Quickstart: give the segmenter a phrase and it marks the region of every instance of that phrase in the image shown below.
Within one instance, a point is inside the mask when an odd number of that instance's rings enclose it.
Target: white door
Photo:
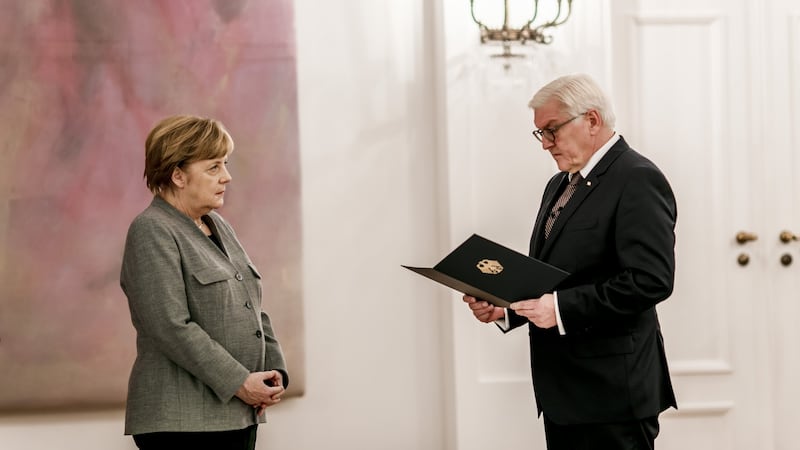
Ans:
[[[769,363],[765,352],[768,326],[763,300],[766,285],[761,282],[770,276],[762,250],[767,237],[762,231],[768,222],[764,192],[762,163],[764,155],[752,150],[759,131],[752,114],[762,106],[755,89],[763,83],[750,58],[755,45],[752,33],[742,33],[755,25],[756,17],[747,18],[746,2],[670,2],[640,2],[635,10],[622,7],[614,11],[615,80],[618,106],[633,142],[660,165],[672,182],[679,204],[676,285],[675,293],[659,309],[680,410],[663,415],[659,449],[763,449],[771,428],[767,384],[763,382],[769,375]],[[740,232],[754,233],[759,239],[740,243],[734,237]],[[749,259],[746,265],[739,264],[739,256]]]
[[[754,126],[762,131],[758,136],[763,139],[765,152],[763,166],[767,195],[772,198],[764,212],[766,219],[762,229],[765,237],[763,244],[764,266],[769,276],[759,284],[765,291],[752,300],[765,308],[766,321],[761,331],[767,335],[766,350],[770,372],[766,383],[771,406],[771,434],[775,450],[793,450],[798,448],[796,430],[800,420],[797,404],[800,399],[800,330],[795,322],[800,315],[800,243],[797,238],[800,233],[800,4],[795,0],[772,0],[758,5],[765,9],[760,18],[763,22],[763,44],[758,63],[763,69],[764,97],[768,103],[754,120]],[[749,149],[757,155],[762,144]],[[783,240],[779,236],[784,231],[788,232]]]
[[[633,10],[632,3],[614,3],[614,68],[617,93],[634,141],[661,165],[672,181],[679,202],[677,291],[660,309],[680,410],[664,416],[660,449],[794,449],[788,434],[800,421],[800,415],[792,408],[800,393],[794,381],[800,374],[800,352],[795,346],[800,336],[789,317],[797,317],[798,270],[797,260],[797,243],[779,240],[781,230],[798,231],[797,176],[798,163],[792,152],[798,137],[792,126],[798,122],[798,9],[790,10],[790,0],[738,1],[640,1]],[[743,231],[758,238],[740,243],[735,237]]]
[[[607,58],[598,70],[573,61],[569,71],[589,71],[611,90],[618,115],[618,128],[632,146],[655,161],[669,177],[678,198],[676,290],[659,309],[680,410],[662,415],[662,432],[657,442],[659,450],[797,449],[791,438],[800,416],[794,405],[800,400],[800,332],[794,323],[800,315],[800,241],[780,241],[782,230],[800,235],[800,25],[800,7],[795,0],[616,0],[603,3],[610,47],[594,48]],[[525,117],[524,101],[533,91],[543,68],[520,66],[502,78],[485,67],[453,72],[460,75],[448,80],[450,107],[477,91],[479,108],[451,109],[447,122],[466,126],[448,130],[452,245],[473,231],[486,233],[523,252],[544,181],[554,169],[532,144],[512,138],[527,131],[517,117]],[[454,389],[456,449],[481,449],[489,445],[507,449],[545,448],[541,423],[536,419],[527,364],[527,334],[519,330],[504,337],[490,326],[478,325],[456,300],[453,306]],[[736,241],[740,231],[754,235],[756,240]],[[517,148],[528,144],[530,155],[518,155]]]

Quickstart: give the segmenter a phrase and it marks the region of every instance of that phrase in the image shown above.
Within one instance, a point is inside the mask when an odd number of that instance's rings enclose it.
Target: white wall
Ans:
[[[307,393],[303,398],[290,399],[272,410],[269,424],[259,427],[258,449],[393,449],[438,450],[446,448],[449,434],[448,390],[442,388],[450,365],[442,345],[449,333],[449,321],[443,313],[447,300],[436,298],[436,290],[399,265],[433,263],[442,250],[438,243],[437,116],[433,2],[422,0],[299,0],[295,1],[303,202],[304,290],[307,362]],[[0,448],[17,450],[34,449],[114,450],[135,448],[130,438],[122,436],[123,411],[0,417]]]
[[[306,397],[281,405],[261,435],[263,448],[296,449],[328,448],[369,449],[444,449],[446,415],[443,406],[442,375],[446,361],[440,343],[443,304],[430,296],[430,287],[399,265],[433,262],[437,255],[436,114],[430,1],[418,0],[340,0],[336,1],[298,0],[296,6],[298,46],[299,98],[303,188],[304,260],[308,388]]]

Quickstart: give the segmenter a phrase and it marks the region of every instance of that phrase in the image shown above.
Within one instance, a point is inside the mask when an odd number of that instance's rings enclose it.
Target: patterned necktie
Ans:
[[[549,236],[556,219],[575,191],[579,182],[582,178],[580,172],[576,172],[572,177],[569,183],[565,188],[558,200],[556,201],[547,217],[544,234],[546,240]]]

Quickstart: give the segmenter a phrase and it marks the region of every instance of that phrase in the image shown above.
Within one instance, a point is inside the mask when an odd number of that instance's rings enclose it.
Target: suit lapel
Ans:
[[[614,162],[621,154],[629,148],[621,136],[619,140],[616,144],[615,143],[591,171],[586,178],[579,183],[576,190],[559,215],[555,222],[547,240],[544,239],[541,229],[544,225],[544,221],[545,217],[540,214],[537,218],[537,232],[536,239],[541,241],[539,255],[542,256],[547,255],[554,244],[557,241],[562,230],[570,218],[602,183],[603,177]]]
[[[536,257],[541,249],[544,239],[543,228],[546,222],[547,217],[556,199],[567,185],[568,181],[568,176],[565,171],[552,177],[545,190],[544,196],[536,218],[533,233],[531,238],[529,252],[531,256]]]

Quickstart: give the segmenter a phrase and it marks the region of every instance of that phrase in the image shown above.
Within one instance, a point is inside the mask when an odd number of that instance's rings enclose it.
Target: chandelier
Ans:
[[[510,9],[508,0],[504,0],[503,23],[500,28],[491,28],[481,19],[476,16],[475,5],[475,0],[470,0],[470,11],[474,22],[479,25],[481,44],[498,42],[502,45],[503,53],[495,56],[506,58],[522,56],[511,52],[511,43],[518,43],[522,45],[529,41],[539,44],[551,44],[552,36],[546,33],[551,29],[563,24],[570,18],[572,0],[550,0],[556,3],[552,8],[556,10],[547,20],[539,17],[540,11],[539,0],[532,0],[532,12],[521,21],[522,25],[517,28],[513,27],[509,24]]]

